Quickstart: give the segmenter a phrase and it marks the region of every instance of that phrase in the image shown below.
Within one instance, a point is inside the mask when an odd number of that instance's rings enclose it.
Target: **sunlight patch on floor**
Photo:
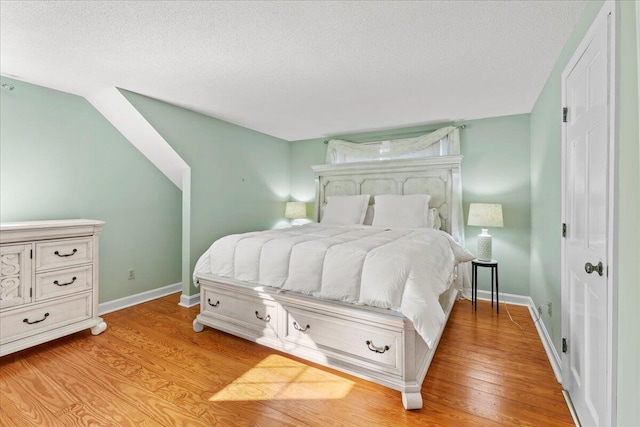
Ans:
[[[313,400],[340,399],[346,397],[354,386],[354,382],[279,355],[270,355],[244,374],[209,399],[211,401],[281,400]]]

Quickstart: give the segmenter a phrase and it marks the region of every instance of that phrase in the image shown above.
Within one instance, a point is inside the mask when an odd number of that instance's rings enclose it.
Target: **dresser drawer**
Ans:
[[[39,301],[50,298],[67,295],[84,291],[91,290],[93,283],[93,270],[91,265],[76,267],[44,272],[36,274],[35,299]]]
[[[8,342],[76,322],[92,318],[92,293],[84,293],[65,298],[42,303],[19,309],[7,311],[0,313],[0,343]]]
[[[92,244],[92,238],[80,238],[78,239],[58,240],[39,243],[36,243],[36,254],[35,258],[36,264],[36,271],[40,271],[89,263],[93,261]]]
[[[285,306],[287,317],[284,339],[285,341],[315,349],[329,350],[338,358],[357,364],[367,363],[375,366],[377,370],[381,369],[392,374],[402,375],[402,332],[377,328],[363,323],[352,321],[292,307]]]
[[[271,336],[275,337],[277,334],[277,305],[274,301],[257,298],[239,293],[234,294],[203,286],[201,297],[201,313],[260,333],[266,336]]]

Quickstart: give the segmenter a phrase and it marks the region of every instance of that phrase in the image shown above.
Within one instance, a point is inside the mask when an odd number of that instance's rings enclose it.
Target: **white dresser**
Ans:
[[[8,354],[79,331],[90,328],[94,336],[104,331],[108,325],[98,316],[98,235],[105,223],[97,220],[71,220],[37,221],[6,223],[0,224],[0,356]]]

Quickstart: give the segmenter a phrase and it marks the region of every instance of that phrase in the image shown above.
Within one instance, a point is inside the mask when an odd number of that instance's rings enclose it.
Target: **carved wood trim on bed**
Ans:
[[[441,229],[451,234],[455,213],[454,204],[459,203],[455,193],[460,177],[460,167],[462,156],[456,155],[417,159],[393,160],[312,166],[316,178],[316,194],[314,218],[320,223],[323,209],[327,202],[327,197],[341,195],[353,195],[368,194],[372,196],[386,194],[408,195],[413,194],[428,194],[432,197],[429,203],[430,208],[438,208],[442,222]]]

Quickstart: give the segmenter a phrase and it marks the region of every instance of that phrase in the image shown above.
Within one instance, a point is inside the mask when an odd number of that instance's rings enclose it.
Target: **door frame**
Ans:
[[[618,186],[616,181],[618,166],[617,146],[618,132],[618,80],[619,68],[618,64],[619,52],[619,3],[614,0],[606,0],[601,9],[565,67],[561,75],[561,108],[566,106],[566,79],[584,53],[592,38],[598,24],[603,20],[609,20],[609,59],[610,75],[609,88],[608,147],[609,153],[608,176],[608,186],[609,198],[607,214],[607,320],[607,349],[606,374],[607,398],[604,419],[606,425],[616,425],[617,415],[617,297],[617,262]],[[568,337],[568,291],[566,257],[566,240],[561,236],[561,325],[562,337]],[[566,185],[565,174],[567,170],[567,134],[566,127],[563,123],[561,131],[561,222],[566,224]],[[561,370],[563,379],[569,375],[565,370],[567,356],[561,353]]]

